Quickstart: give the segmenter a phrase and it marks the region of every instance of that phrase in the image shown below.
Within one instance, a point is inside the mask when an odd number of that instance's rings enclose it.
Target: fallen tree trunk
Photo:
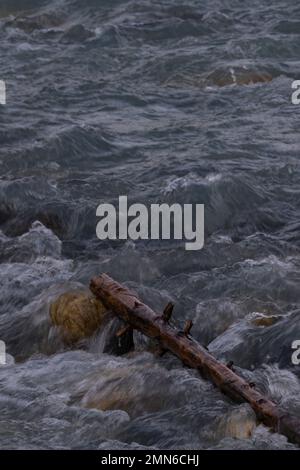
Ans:
[[[187,322],[183,331],[171,326],[169,322],[173,308],[172,304],[168,304],[163,314],[159,315],[141,301],[125,287],[116,282],[105,274],[91,279],[90,288],[94,295],[101,300],[103,304],[125,322],[127,326],[124,331],[130,327],[139,331],[151,338],[157,340],[162,352],[169,351],[181,359],[183,363],[200,371],[204,377],[209,379],[225,394],[237,402],[248,402],[255,412],[259,420],[276,432],[282,433],[292,442],[300,444],[300,424],[299,420],[280,410],[276,404],[264,396],[255,388],[255,384],[247,382],[236,374],[230,367],[223,364],[215,358],[203,347],[190,336],[191,322]]]

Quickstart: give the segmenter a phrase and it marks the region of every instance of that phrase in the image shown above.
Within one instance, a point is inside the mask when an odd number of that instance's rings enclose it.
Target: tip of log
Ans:
[[[100,282],[101,282],[102,274],[101,275],[93,277],[90,281],[90,282],[89,286],[92,291],[94,290],[92,289],[98,287]]]

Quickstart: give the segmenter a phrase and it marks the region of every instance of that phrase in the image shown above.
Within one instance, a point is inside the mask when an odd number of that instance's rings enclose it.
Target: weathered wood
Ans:
[[[183,332],[168,323],[173,309],[173,304],[169,304],[162,315],[158,315],[153,310],[143,303],[131,292],[125,287],[116,282],[107,275],[103,274],[92,279],[89,287],[96,297],[100,299],[105,306],[112,311],[134,329],[138,330],[147,336],[157,340],[162,351],[170,351],[179,358],[185,364],[200,371],[204,377],[209,379],[225,394],[237,402],[248,402],[255,412],[259,420],[275,431],[284,434],[290,441],[300,444],[300,421],[280,410],[277,405],[259,392],[253,383],[248,383],[230,368],[220,362],[189,335],[192,324],[188,322]]]

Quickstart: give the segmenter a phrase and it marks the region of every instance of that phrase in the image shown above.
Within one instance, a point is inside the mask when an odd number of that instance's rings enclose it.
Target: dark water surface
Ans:
[[[140,352],[119,357],[101,353],[102,336],[93,339],[87,350],[62,351],[53,338],[48,315],[49,302],[63,291],[88,284],[90,277],[104,271],[135,288],[146,302],[159,312],[170,299],[176,304],[175,317],[180,326],[188,317],[194,321],[193,335],[223,361],[233,360],[241,374],[255,381],[262,391],[300,418],[300,370],[291,364],[291,343],[300,338],[300,224],[299,109],[291,104],[291,82],[300,77],[300,4],[295,0],[112,1],[106,0],[0,0],[0,78],[7,84],[7,105],[0,107],[0,339],[7,343],[10,364],[0,369],[0,448],[134,448],[141,447],[191,449],[214,448],[294,448],[285,438],[257,424],[249,406],[233,404],[201,377],[172,357],[156,358],[141,343]],[[127,195],[134,202],[204,203],[206,207],[206,242],[203,251],[188,252],[173,242],[103,243],[95,238],[96,208],[100,202],[116,203],[119,195]]]

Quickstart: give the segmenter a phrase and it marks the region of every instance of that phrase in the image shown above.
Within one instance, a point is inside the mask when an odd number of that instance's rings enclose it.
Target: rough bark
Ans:
[[[135,294],[106,275],[106,273],[92,279],[90,285],[91,290],[97,298],[101,300],[104,305],[134,329],[138,330],[147,336],[157,340],[162,351],[169,351],[181,359],[183,363],[200,371],[204,377],[210,380],[225,394],[235,401],[240,402],[248,402],[256,413],[258,419],[273,430],[283,434],[292,442],[300,444],[300,424],[299,420],[280,410],[275,403],[263,395],[255,388],[255,384],[247,382],[236,374],[229,366],[220,362],[215,358],[203,347],[190,336],[191,322],[187,322],[182,332],[169,323],[172,312],[172,304],[168,304],[163,314],[159,315],[137,298]]]

